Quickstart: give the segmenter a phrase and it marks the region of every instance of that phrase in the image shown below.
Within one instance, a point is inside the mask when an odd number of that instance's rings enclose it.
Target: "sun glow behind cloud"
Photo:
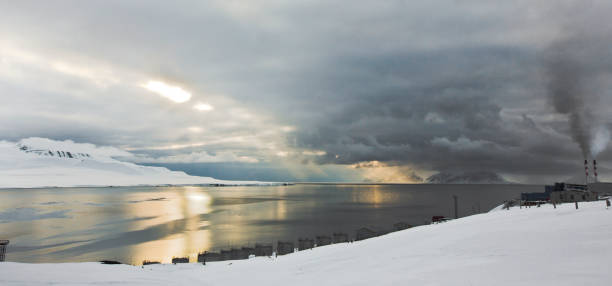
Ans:
[[[194,104],[194,109],[195,109],[199,111],[211,111],[215,108],[212,105],[204,103],[199,103],[195,105]]]
[[[360,171],[364,181],[384,183],[422,183],[423,179],[416,172],[412,167],[404,165],[395,166],[387,164],[387,163],[374,160],[375,161],[365,161],[356,163],[348,166],[350,168]]]
[[[148,90],[158,94],[171,100],[178,103],[182,103],[191,100],[191,93],[188,92],[179,87],[169,85],[163,82],[157,81],[150,81],[146,83],[148,84],[141,85]]]

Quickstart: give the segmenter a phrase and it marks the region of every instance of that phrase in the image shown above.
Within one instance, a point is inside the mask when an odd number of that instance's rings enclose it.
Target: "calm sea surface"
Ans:
[[[487,211],[506,200],[518,197],[521,192],[542,191],[543,187],[534,185],[295,185],[289,186],[207,187],[186,186],[182,187],[65,188],[25,189],[0,189],[0,239],[10,239],[6,260],[25,262],[68,262],[110,259],[138,265],[145,259],[169,262],[172,257],[190,255],[193,261],[198,252],[265,243],[342,232],[354,237],[356,228],[365,227],[390,230],[395,222],[404,222],[415,225],[428,223],[433,215],[453,216],[453,194],[459,197],[459,215],[464,216]]]

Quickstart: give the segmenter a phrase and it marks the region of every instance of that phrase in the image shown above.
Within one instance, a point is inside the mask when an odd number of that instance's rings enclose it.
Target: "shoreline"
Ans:
[[[192,184],[153,184],[123,185],[84,185],[62,186],[48,186],[26,187],[0,187],[0,190],[23,189],[60,189],[67,188],[65,189],[74,188],[120,188],[143,187],[185,187],[189,186],[200,187],[224,187],[247,186],[286,186],[291,185],[291,183],[277,182],[267,182],[245,183],[238,182],[234,184],[216,183]]]
[[[353,243],[333,244],[274,258],[260,257],[244,260],[210,262],[203,266],[197,263],[149,265],[145,266],[107,265],[92,262],[84,263],[52,263],[34,264],[9,262],[0,264],[0,282],[4,285],[57,283],[97,284],[104,283],[137,284],[145,283],[154,285],[200,283],[208,285],[279,285],[283,284],[310,285],[316,281],[322,285],[350,284],[355,285],[393,285],[411,283],[415,284],[454,285],[603,285],[612,279],[612,275],[607,268],[607,261],[612,258],[612,248],[608,246],[612,231],[612,209],[606,209],[603,201],[580,203],[580,209],[576,210],[573,204],[557,205],[556,209],[548,205],[537,208],[501,210],[469,216],[439,224],[420,226]]]
[[[490,184],[486,183],[456,184],[447,184],[411,183],[376,183],[328,182],[261,182],[239,181],[234,181],[237,183],[221,183],[183,184],[148,184],[126,185],[80,185],[58,186],[47,186],[25,187],[0,187],[0,190],[21,189],[49,189],[72,188],[118,188],[141,187],[183,187],[187,186],[204,187],[224,187],[247,186],[252,186],[256,187],[261,186],[280,186],[303,185],[319,185],[342,186],[395,186],[410,186],[414,185],[419,186],[443,185],[448,186],[465,186],[476,185],[481,186],[485,185],[498,186],[543,186],[546,184],[530,184],[514,183],[510,184],[494,183]],[[612,183],[596,183],[599,184],[612,184]]]

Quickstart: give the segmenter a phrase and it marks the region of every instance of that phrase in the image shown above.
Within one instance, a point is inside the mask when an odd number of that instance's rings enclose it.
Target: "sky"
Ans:
[[[612,151],[607,148],[612,124],[612,49],[612,21],[609,16],[612,6],[608,1],[256,1],[0,1],[0,140],[14,141],[33,136],[122,148],[132,154],[127,160],[227,179],[318,181],[419,182],[437,172],[495,172],[514,182],[539,183],[581,175],[584,158],[598,158],[600,178],[612,178]]]

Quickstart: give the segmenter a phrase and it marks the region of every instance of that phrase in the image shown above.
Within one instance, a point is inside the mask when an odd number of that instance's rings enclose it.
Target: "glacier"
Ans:
[[[192,176],[180,171],[172,171],[163,167],[142,166],[129,162],[122,161],[117,158],[134,156],[129,152],[113,147],[98,146],[86,143],[76,143],[70,140],[60,141],[43,138],[34,137],[22,139],[18,142],[0,141],[0,188],[30,188],[53,187],[93,187],[116,186],[145,186],[168,185],[276,185],[282,183],[270,182],[246,181],[232,181],[220,180],[209,177]]]

